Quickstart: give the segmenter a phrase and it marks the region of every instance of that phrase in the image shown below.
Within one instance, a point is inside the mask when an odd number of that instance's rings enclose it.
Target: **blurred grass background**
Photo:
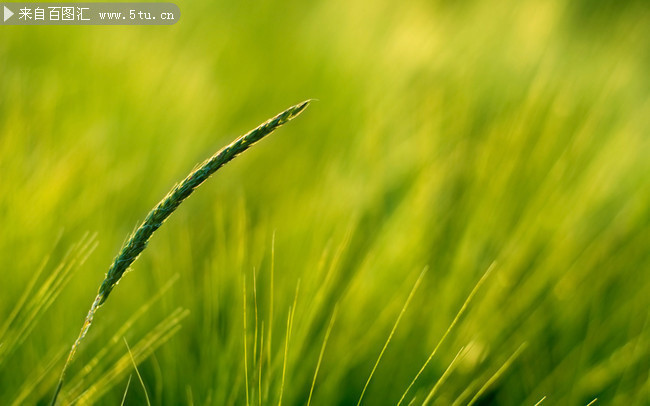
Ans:
[[[405,398],[420,405],[461,347],[466,348],[431,404],[466,404],[525,342],[525,348],[486,389],[477,404],[557,404],[585,404],[597,397],[602,404],[650,404],[650,310],[650,10],[646,2],[531,0],[458,1],[261,1],[253,2],[180,2],[181,22],[171,27],[2,27],[0,47],[0,404],[47,403],[69,348],[104,275],[122,242],[144,216],[193,166],[242,133],[297,101],[318,98],[305,114],[220,171],[170,218],[102,309],[71,370],[62,395],[63,403],[119,404],[144,404],[146,400],[122,337],[128,340],[152,404],[242,404],[264,402],[306,404],[325,332],[336,303],[338,309],[313,394],[312,404],[355,404],[417,276],[429,266],[364,395],[364,404],[396,404],[477,282],[493,261],[497,264],[466,313]],[[287,320],[296,302],[281,391]],[[246,366],[244,360],[244,283],[246,287]]]

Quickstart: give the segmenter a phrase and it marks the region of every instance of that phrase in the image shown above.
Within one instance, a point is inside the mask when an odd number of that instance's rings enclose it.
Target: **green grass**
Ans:
[[[64,382],[65,374],[79,346],[86,335],[97,311],[107,299],[111,291],[119,282],[131,265],[146,248],[150,238],[153,234],[178,207],[188,197],[217,170],[260,140],[301,113],[311,102],[305,101],[284,111],[247,133],[238,138],[201,164],[169,192],[166,197],[151,210],[143,222],[133,233],[124,244],[107,273],[85,319],[78,337],[73,344],[63,367],[51,404],[56,404],[57,397]],[[147,396],[147,404],[151,403]],[[246,296],[244,284],[244,298]],[[246,325],[244,317],[244,330]],[[142,380],[138,371],[138,377]],[[248,386],[246,392],[248,394]]]
[[[647,404],[650,398],[650,297],[650,160],[649,12],[644,2],[534,0],[475,2],[308,1],[257,4],[181,2],[182,21],[174,27],[3,27],[0,45],[0,304],[0,404],[42,404],[50,401],[69,349],[112,260],[141,219],[194,164],[285,105],[314,96],[321,101],[309,113],[217,173],[170,217],[107,300],[69,368],[59,398],[61,404],[224,404],[358,404],[402,404],[543,404]],[[401,313],[424,267],[429,268]]]

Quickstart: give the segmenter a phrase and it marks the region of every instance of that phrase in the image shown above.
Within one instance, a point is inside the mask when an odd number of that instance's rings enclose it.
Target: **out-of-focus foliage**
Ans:
[[[304,115],[216,174],[169,219],[97,315],[94,326],[72,367],[61,398],[118,405],[132,374],[125,404],[143,404],[146,398],[123,340],[128,340],[152,404],[242,404],[258,402],[260,389],[265,403],[304,404],[308,398],[325,332],[334,308],[338,309],[313,391],[312,404],[355,404],[421,269],[429,267],[382,358],[364,396],[364,404],[396,404],[487,267],[497,263],[466,312],[405,397],[420,405],[462,346],[466,347],[431,402],[466,404],[488,382],[478,404],[534,404],[546,395],[546,404],[585,404],[598,397],[603,404],[647,404],[649,400],[650,326],[650,10],[645,2],[532,0],[516,1],[287,1],[279,2],[180,2],[181,22],[172,27],[2,27],[0,46],[0,404],[29,403],[47,399],[96,290],[122,242],[155,203],[198,162],[277,111],[310,97],[320,99]],[[246,364],[244,346],[244,285],[246,294]],[[291,339],[284,345],[292,309]],[[510,364],[490,380],[520,347]]]

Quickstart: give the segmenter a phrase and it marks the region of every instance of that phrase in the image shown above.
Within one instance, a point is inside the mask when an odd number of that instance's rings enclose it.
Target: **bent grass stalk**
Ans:
[[[246,150],[255,143],[300,114],[309,104],[313,100],[308,100],[289,108],[240,137],[205,161],[182,181],[173,187],[166,197],[151,210],[141,225],[124,244],[105,277],[85,319],[78,337],[73,344],[63,368],[52,400],[50,405],[55,405],[64,381],[66,372],[81,342],[87,333],[92,323],[96,311],[107,299],[112,290],[135,260],[146,247],[151,236],[189,195],[221,167]]]

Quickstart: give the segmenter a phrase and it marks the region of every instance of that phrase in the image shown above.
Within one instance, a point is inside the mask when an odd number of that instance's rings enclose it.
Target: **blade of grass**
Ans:
[[[333,313],[326,331],[322,346],[320,351],[314,376],[310,390],[308,400],[307,406],[310,406],[311,401],[313,392],[318,374],[323,357],[326,346],[337,314],[338,307],[335,306]]]
[[[281,381],[280,392],[278,406],[281,406],[282,402],[286,369],[287,358],[289,341],[290,336],[291,322],[292,313],[292,309],[290,306],[289,313],[287,319],[286,333],[285,340],[284,357],[283,361],[282,376]]]
[[[434,386],[429,393],[422,405],[423,406],[427,405],[433,398],[433,397],[439,388],[446,380],[450,373],[452,372],[457,360],[461,357],[461,355],[465,349],[465,347],[462,347],[451,362],[442,375],[437,381]]]
[[[267,346],[268,350],[268,365],[271,366],[272,356],[272,338],[273,316],[274,294],[274,275],[275,253],[275,242],[276,234],[274,230],[272,237],[271,248],[271,268],[270,272],[269,311],[269,321],[268,342]]]
[[[517,349],[506,361],[485,383],[473,397],[468,404],[468,406],[471,406],[477,402],[478,400],[487,390],[493,384],[503,375],[510,366],[527,346],[527,343],[523,342]]]
[[[414,294],[421,282],[424,276],[428,269],[426,266],[420,274],[408,296],[406,301],[400,312],[396,321],[390,333],[388,338],[383,347],[374,365],[363,389],[357,404],[357,406],[360,406],[365,393],[374,374],[378,365],[395,332]]]
[[[455,326],[464,313],[471,301],[485,281],[495,266],[493,262],[476,284],[466,299],[449,326],[425,362],[407,388],[398,402],[397,405],[398,406],[404,401],[408,393],[422,373],[431,361],[450,332]]]
[[[264,321],[261,322],[260,347],[259,358],[259,366],[258,364],[259,369],[258,376],[258,402],[259,406],[263,405],[262,404],[262,369],[263,363],[264,357],[263,359],[264,341]]]
[[[545,401],[546,397],[547,396],[543,396],[534,406],[539,406]]]
[[[257,357],[258,330],[258,314],[257,293],[256,270],[253,266],[253,280],[254,314],[255,325],[254,330],[254,336],[253,361],[253,365]]]
[[[82,385],[87,380],[92,380],[93,378],[91,374],[100,363],[109,355],[110,351],[114,348],[113,345],[118,343],[122,337],[126,335],[128,330],[142,317],[148,312],[151,308],[179,279],[179,274],[177,273],[156,293],[143,305],[134,312],[130,316],[115,332],[111,338],[107,341],[107,345],[103,346],[84,367],[80,373],[74,379],[74,383],[71,380],[69,389],[74,392],[75,390],[75,385]]]
[[[125,401],[128,391],[132,377],[132,375],[129,375],[129,376],[125,390],[123,396],[120,406],[124,406]]]
[[[67,399],[64,399],[65,404],[96,404],[100,398],[131,370],[132,361],[129,354],[124,354],[116,360],[110,368],[99,377],[86,382],[91,384],[87,388],[68,393]],[[163,345],[175,334],[179,331],[181,327],[180,323],[190,312],[181,308],[177,308],[151,330],[143,337],[131,348],[131,353],[137,364],[152,355],[156,350]]]
[[[123,337],[124,342],[127,348],[129,355],[138,378],[140,382],[144,392],[147,405],[152,406],[151,405],[146,387],[137,367],[137,363],[136,363],[130,348],[127,341],[125,337]]]
[[[244,371],[245,381],[246,401],[246,405],[249,406],[249,387],[247,353],[247,322],[246,293],[246,276],[244,273],[243,280],[243,327],[244,335],[243,339],[244,351]]]
[[[290,342],[293,323],[299,290],[300,288],[300,280],[298,280],[296,288],[295,293],[293,304],[289,309],[289,313],[287,323],[287,329],[286,333],[284,355],[283,362],[281,383],[279,401],[278,406],[281,406],[284,392],[286,372],[288,355],[289,342]]]

